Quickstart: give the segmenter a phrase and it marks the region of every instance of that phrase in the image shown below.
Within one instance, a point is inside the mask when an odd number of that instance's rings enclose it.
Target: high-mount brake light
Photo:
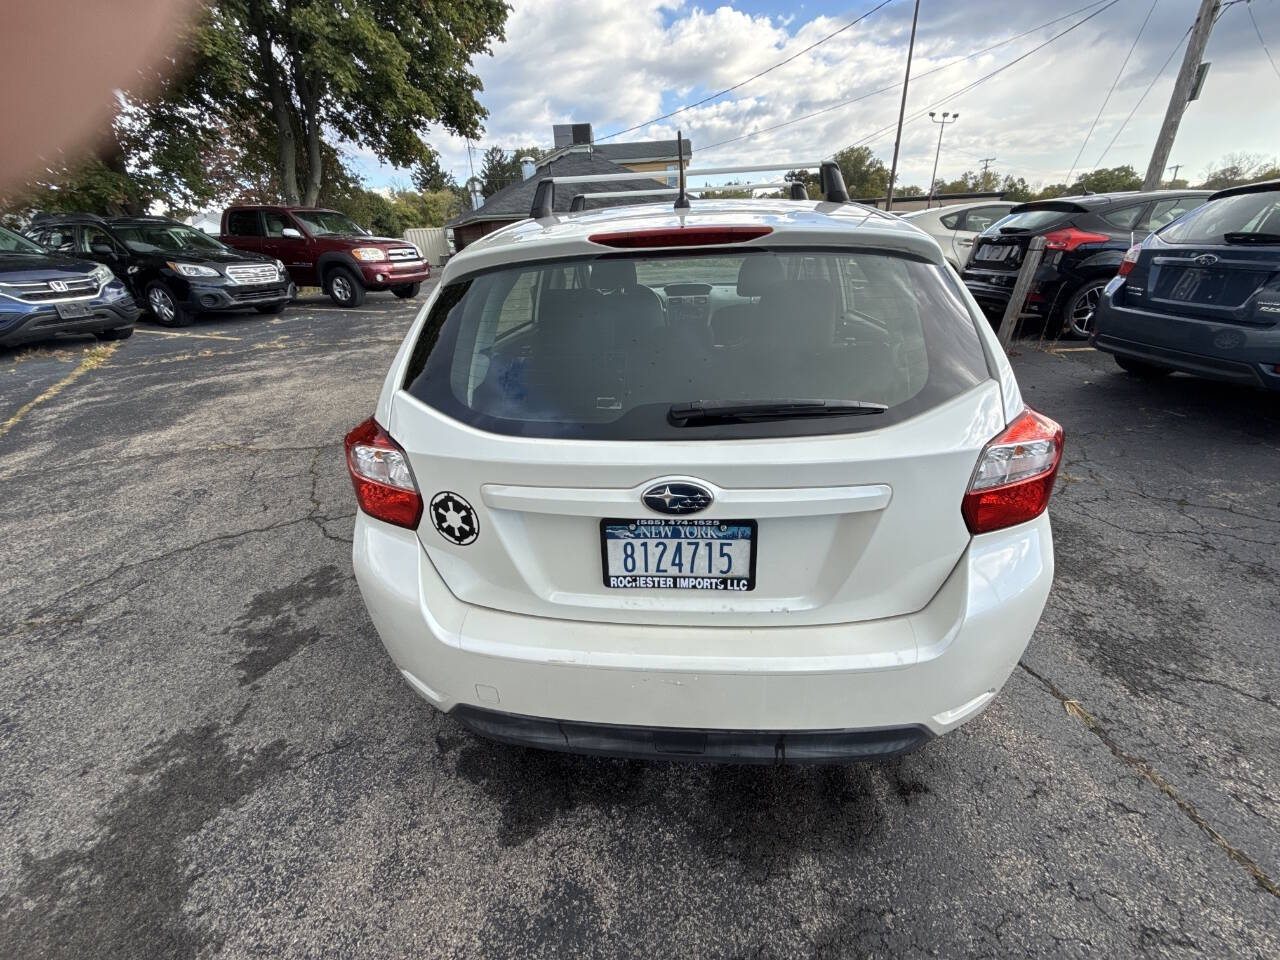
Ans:
[[[404,451],[372,417],[351,430],[344,439],[348,466],[359,506],[368,515],[384,522],[409,529],[416,529],[423,513],[423,503]]]
[[[1127,276],[1135,267],[1138,261],[1143,245],[1139,243],[1130,247],[1124,256],[1116,274],[1121,277]]]
[[[657,228],[593,234],[588,237],[591,242],[605,246],[630,249],[638,248],[673,247],[721,245],[740,243],[766,236],[772,232],[772,228],[767,226],[718,226],[714,227]]]
[[[978,534],[1002,529],[1031,520],[1043,513],[1049,503],[1063,449],[1064,433],[1060,425],[1028,407],[1005,429],[984,447],[962,504],[962,514],[971,533]]]
[[[1072,251],[1085,244],[1109,242],[1111,238],[1106,235],[1079,230],[1075,226],[1049,232],[1044,235],[1046,250],[1063,251]]]

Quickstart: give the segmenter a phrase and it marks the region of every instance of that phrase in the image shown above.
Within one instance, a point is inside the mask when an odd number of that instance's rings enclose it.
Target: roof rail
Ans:
[[[692,193],[701,193],[707,191],[730,189],[735,190],[745,190],[768,189],[788,191],[789,199],[796,200],[808,199],[806,187],[802,181],[776,181],[772,182],[738,183],[690,188]],[[628,197],[665,196],[677,196],[680,190],[676,186],[649,190],[619,191],[608,191],[577,194],[573,197],[570,207],[570,212],[579,212],[586,209],[587,201]]]
[[[846,203],[850,200],[838,165],[833,161],[811,161],[793,161],[735,166],[696,168],[685,171],[685,176],[701,176],[755,172],[787,171],[818,168],[823,197],[826,202]],[[645,173],[594,174],[546,177],[539,180],[534,195],[529,216],[533,219],[540,219],[554,215],[555,184],[604,183],[655,179],[653,171]],[[791,199],[807,199],[807,191],[803,183],[796,181],[777,182],[697,187],[686,188],[694,191],[720,189],[781,189],[789,186]],[[605,196],[680,195],[679,187],[659,190],[621,191],[591,194],[579,194],[574,197],[574,204],[582,197],[582,205],[570,209],[584,209],[586,199],[597,199]]]
[[[72,222],[106,223],[105,219],[99,215],[82,212],[69,212],[65,213],[49,212],[41,212],[34,215],[31,219],[32,223],[50,220]]]

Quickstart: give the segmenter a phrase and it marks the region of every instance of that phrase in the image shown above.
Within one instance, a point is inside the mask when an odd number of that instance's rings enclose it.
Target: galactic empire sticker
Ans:
[[[447,540],[459,546],[469,545],[477,539],[479,530],[478,521],[475,510],[467,500],[459,495],[450,491],[443,491],[436,494],[430,502],[429,510],[434,527]]]

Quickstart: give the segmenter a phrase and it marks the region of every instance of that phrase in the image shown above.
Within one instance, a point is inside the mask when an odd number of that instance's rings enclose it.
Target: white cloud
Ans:
[[[785,58],[847,22],[851,15],[812,17],[781,4],[777,16],[751,15],[724,5],[713,9],[657,0],[515,0],[504,43],[474,65],[486,86],[480,98],[491,113],[481,146],[549,143],[553,122],[592,122],[598,137],[663,114],[664,93],[678,104],[731,85]],[[697,160],[729,164],[767,157],[826,155],[896,121],[897,90],[711,152],[707,146],[901,81],[911,6],[904,0],[732,94],[621,138],[648,139],[673,136],[677,127],[693,140]],[[1018,65],[943,106],[962,115],[946,132],[939,174],[953,177],[985,156],[997,156],[996,168],[1038,182],[1063,178],[1149,6],[1122,2]],[[1280,81],[1270,68],[1242,8],[1227,11],[1215,29],[1206,58],[1214,62],[1202,99],[1187,110],[1171,160],[1196,176],[1212,161],[1234,150],[1275,154],[1280,123]],[[924,11],[912,74],[917,75],[1064,13],[1064,5],[1048,0],[1019,3],[973,0]],[[1190,23],[1198,0],[1161,0],[1080,162],[1090,168]],[[909,115],[1005,63],[1080,18],[1075,17],[973,60],[911,82]],[[1181,57],[1180,51],[1104,160],[1106,166],[1129,162],[1143,172]],[[900,165],[902,182],[926,184],[933,162],[937,129],[924,118],[905,128]],[[430,139],[461,182],[469,175],[464,141],[436,132]],[[1280,48],[1280,2],[1254,2],[1255,13],[1272,48]],[[887,163],[892,149],[892,132],[868,143]]]

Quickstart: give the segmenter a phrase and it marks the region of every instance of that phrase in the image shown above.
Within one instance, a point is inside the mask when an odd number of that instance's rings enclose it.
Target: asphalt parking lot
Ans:
[[[366,415],[416,305],[373,294],[359,311],[341,311],[310,297],[279,317],[218,317],[181,331],[142,326],[129,342],[100,346],[89,340],[0,352],[0,659],[0,956],[13,958],[310,957],[1274,957],[1280,955],[1280,410],[1277,398],[1182,377],[1144,384],[1088,348],[1020,346],[1014,361],[1028,401],[1065,424],[1068,453],[1052,510],[1059,562],[1055,590],[1022,665],[988,713],[946,738],[888,764],[822,769],[705,767],[583,759],[518,750],[479,741],[416,699],[383,652],[352,581],[349,549],[354,503],[340,450],[343,433]]]

